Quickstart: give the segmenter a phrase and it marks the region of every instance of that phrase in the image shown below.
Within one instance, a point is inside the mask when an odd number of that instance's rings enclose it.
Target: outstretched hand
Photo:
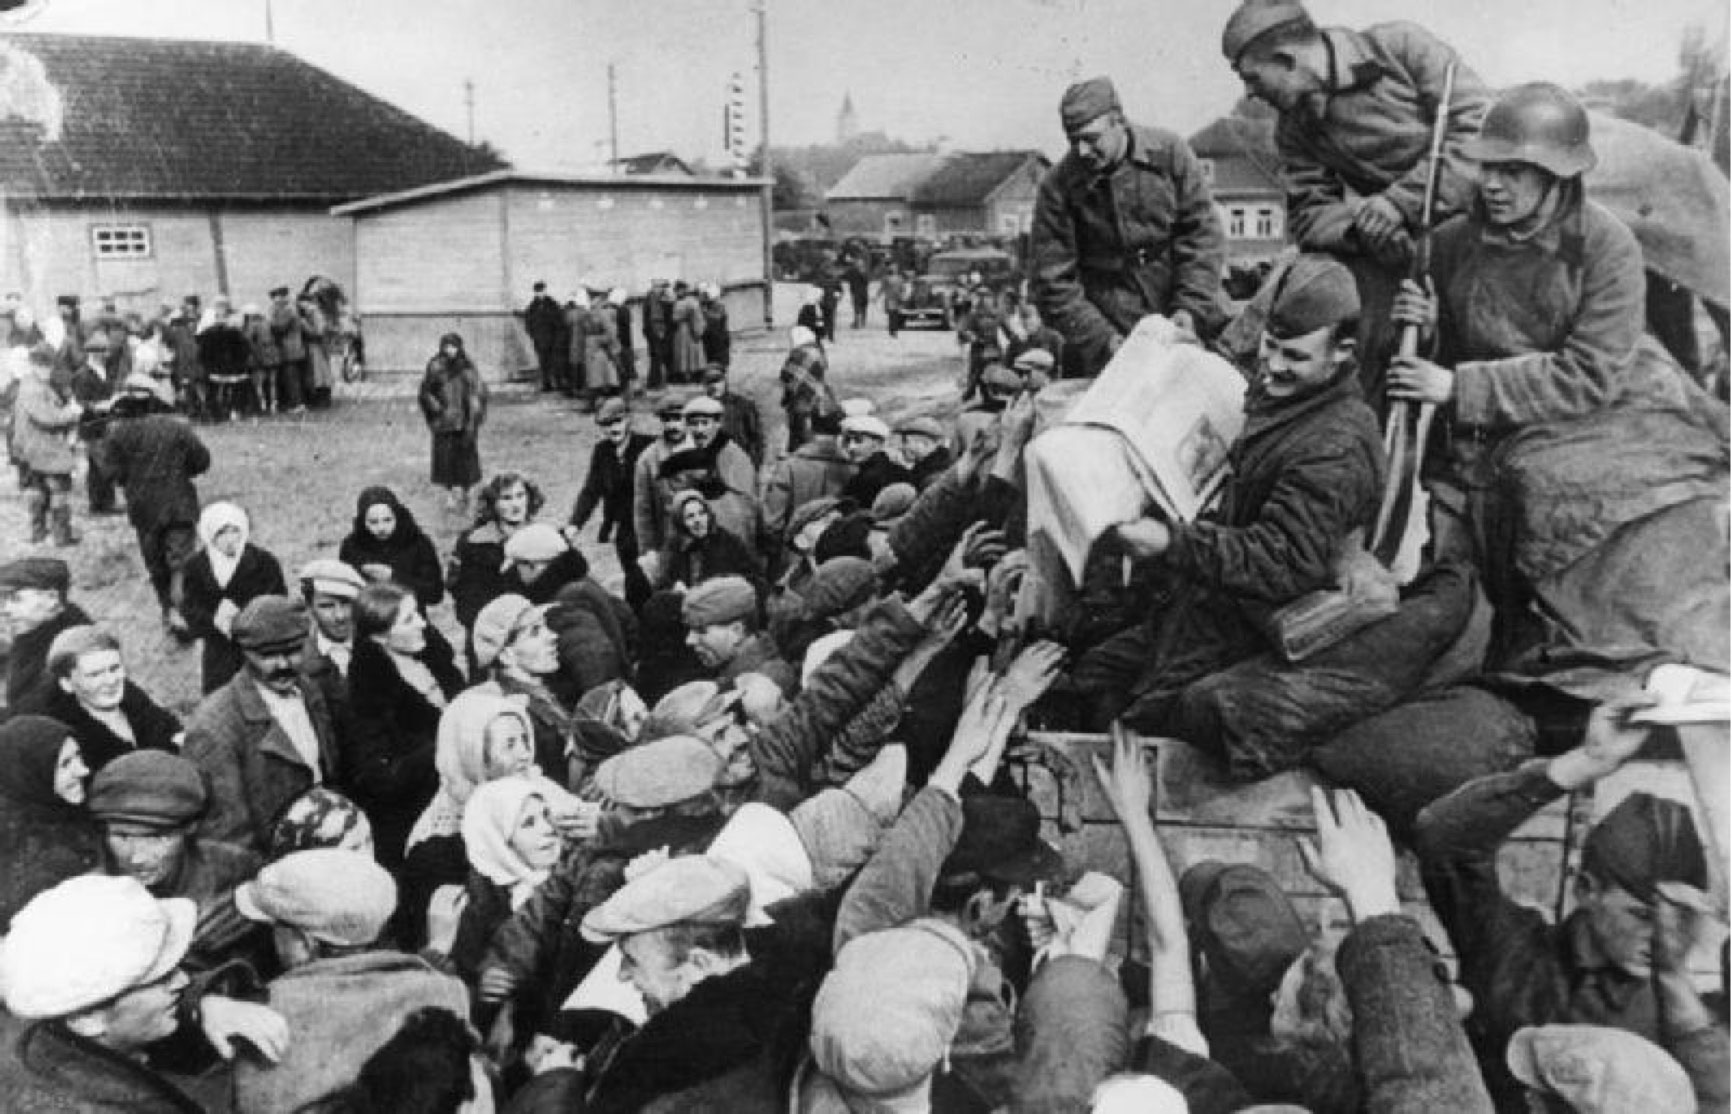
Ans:
[[[1152,828],[1150,809],[1152,797],[1152,782],[1148,752],[1139,739],[1119,722],[1114,720],[1110,728],[1112,744],[1112,763],[1110,768],[1102,763],[1098,756],[1091,756],[1091,764],[1102,792],[1120,823],[1128,829],[1133,823],[1146,822]]]
[[[1401,911],[1396,890],[1395,852],[1382,819],[1365,806],[1356,791],[1339,789],[1332,794],[1313,786],[1311,796],[1317,831],[1316,841],[1301,839],[1298,846],[1307,868],[1319,882],[1345,901],[1355,924],[1377,915]]]
[[[1051,641],[1041,641],[1026,646],[1008,666],[1000,683],[1001,690],[1016,714],[1020,714],[1038,700],[1059,676],[1065,662],[1066,652],[1063,646]]]
[[[960,790],[961,782],[971,769],[985,782],[991,781],[1017,718],[995,683],[989,683],[981,688],[969,701],[958,722],[949,747],[930,780],[954,794]]]

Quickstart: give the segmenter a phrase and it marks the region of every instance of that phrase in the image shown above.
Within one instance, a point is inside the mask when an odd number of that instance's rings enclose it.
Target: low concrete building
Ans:
[[[147,312],[191,294],[265,303],[268,290],[323,275],[352,288],[355,251],[350,223],[330,217],[332,204],[498,168],[501,161],[278,49],[257,44],[37,34],[0,34],[0,289],[18,292],[40,314],[60,295],[113,299],[120,310]]]
[[[534,368],[534,357],[519,317],[537,280],[562,301],[581,284],[600,291],[619,285],[638,298],[656,277],[719,284],[735,328],[760,325],[768,292],[763,260],[762,179],[640,175],[600,176],[503,170],[337,206],[331,212],[352,222],[356,256],[353,298],[362,310],[369,370],[420,371],[445,331],[458,331],[483,374],[494,379]],[[641,348],[641,319],[634,313],[634,346]]]

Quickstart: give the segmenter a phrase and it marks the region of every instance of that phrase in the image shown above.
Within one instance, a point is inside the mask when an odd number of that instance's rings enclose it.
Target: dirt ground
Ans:
[[[400,496],[429,533],[443,559],[466,524],[443,512],[441,496],[428,482],[429,440],[414,400],[415,381],[407,376],[342,386],[334,408],[298,420],[282,417],[198,427],[213,456],[212,470],[197,483],[202,501],[235,500],[253,516],[253,542],[277,556],[292,584],[295,569],[317,556],[332,556],[353,522],[355,496],[365,487],[384,484]],[[72,565],[74,599],[98,621],[119,634],[132,677],[160,702],[185,714],[198,700],[198,647],[181,647],[166,635],[125,515],[93,519],[86,512],[82,482],[75,483],[75,521],[84,541],[70,550],[30,545],[22,500],[14,483],[0,481],[0,560],[33,553],[60,555]],[[595,436],[593,421],[567,401],[536,393],[525,385],[496,386],[480,445],[484,474],[512,468],[533,476],[548,496],[543,518],[562,523],[576,498]],[[953,333],[908,333],[891,340],[875,307],[872,321],[862,331],[842,327],[830,349],[832,382],[842,398],[869,396],[891,420],[912,410],[951,411],[962,361]],[[786,327],[735,336],[733,388],[756,399],[770,429],[772,453],[784,443],[777,376],[786,348]],[[594,542],[598,517],[585,529],[584,552],[603,582],[618,571],[612,546]],[[793,288],[778,288],[776,321],[792,322],[798,297]],[[649,399],[634,402],[634,421],[647,432],[656,429]],[[448,634],[457,630],[448,602],[435,609],[433,618]]]

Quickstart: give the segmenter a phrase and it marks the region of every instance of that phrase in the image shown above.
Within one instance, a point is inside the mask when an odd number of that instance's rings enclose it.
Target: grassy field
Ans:
[[[429,439],[413,398],[415,382],[399,379],[345,386],[333,409],[298,420],[285,417],[199,427],[213,455],[213,468],[198,484],[202,501],[234,500],[251,512],[254,542],[279,557],[290,580],[305,561],[334,553],[351,526],[355,497],[363,488],[381,483],[397,492],[432,537],[443,558],[465,525],[443,512],[441,495],[428,483]],[[85,511],[82,483],[75,485],[75,521],[85,540],[70,550],[24,544],[28,534],[20,493],[9,483],[0,492],[0,559],[31,553],[57,554],[72,564],[75,601],[121,637],[132,676],[161,702],[185,713],[198,699],[198,651],[167,638],[125,516],[92,519]],[[563,521],[577,495],[595,435],[592,418],[522,386],[497,387],[480,445],[485,475],[512,467],[534,476],[548,497],[544,516]],[[858,332],[843,329],[831,351],[832,379],[841,397],[870,396],[893,418],[913,409],[950,408],[961,360],[952,334],[929,332],[889,339],[879,326]],[[734,388],[756,398],[772,431],[771,446],[783,444],[776,374],[785,353],[784,330],[736,337]],[[612,547],[594,543],[595,519],[586,531],[585,552],[600,578],[618,570]],[[635,419],[645,430],[656,428],[647,401],[636,402]],[[448,604],[435,609],[434,620],[450,633],[456,629]]]

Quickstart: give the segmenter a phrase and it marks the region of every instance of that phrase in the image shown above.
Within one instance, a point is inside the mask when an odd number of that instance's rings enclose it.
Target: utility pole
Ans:
[[[773,218],[773,185],[774,179],[769,110],[769,85],[767,35],[767,11],[770,0],[754,0],[757,19],[757,47],[758,51],[761,145],[760,173],[764,183],[761,187],[760,202],[762,229],[762,265],[764,280],[764,325],[766,329],[773,328],[773,302],[774,292],[772,258]]]
[[[475,122],[475,107],[474,80],[467,77],[464,82],[464,90],[467,124],[467,139],[470,146],[474,146],[476,141]]]
[[[622,173],[619,151],[616,64],[610,61],[607,68],[608,105],[609,113],[609,138],[610,164],[615,175]]]
[[[275,46],[273,8],[272,0],[264,0],[265,26],[267,45]]]

